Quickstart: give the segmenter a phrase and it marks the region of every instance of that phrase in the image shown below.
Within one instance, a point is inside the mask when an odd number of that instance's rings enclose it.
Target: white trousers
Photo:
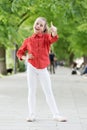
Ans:
[[[52,90],[51,85],[50,75],[49,74],[47,68],[43,69],[37,69],[34,67],[29,63],[28,62],[27,69],[27,73],[28,89],[28,102],[29,116],[34,115],[35,115],[36,111],[35,113],[36,99],[36,94],[37,80],[37,76],[41,84],[44,94],[45,94],[47,103],[53,115],[54,116],[59,115],[59,112],[56,104],[55,101]]]

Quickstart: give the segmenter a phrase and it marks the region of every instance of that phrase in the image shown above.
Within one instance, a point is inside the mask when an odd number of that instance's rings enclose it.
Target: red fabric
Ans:
[[[40,69],[44,68],[48,66],[50,62],[49,59],[49,51],[50,45],[58,40],[58,35],[54,37],[53,37],[49,34],[33,34],[32,36],[24,40],[23,44],[22,45],[17,52],[17,57],[22,60],[22,56],[25,55],[25,52],[28,51],[28,54],[32,54],[34,57],[33,59],[29,59],[28,62],[32,64],[32,65],[38,69]]]

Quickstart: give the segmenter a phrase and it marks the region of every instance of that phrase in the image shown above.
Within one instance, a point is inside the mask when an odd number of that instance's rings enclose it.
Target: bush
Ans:
[[[19,66],[18,71],[20,72],[24,72],[26,70],[25,65],[23,61],[19,61]]]

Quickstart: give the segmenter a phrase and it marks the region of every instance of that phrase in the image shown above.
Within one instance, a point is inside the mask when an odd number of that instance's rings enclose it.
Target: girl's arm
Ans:
[[[59,40],[59,35],[57,33],[57,29],[52,23],[51,21],[50,34],[48,36],[49,44],[53,44],[53,43],[57,42],[58,38]]]
[[[33,59],[35,57],[31,54],[26,54],[28,55],[25,54],[27,50],[27,43],[29,42],[28,39],[25,39],[22,45],[18,50],[17,52],[17,56],[20,60],[24,60]]]
[[[25,57],[25,53],[27,50],[27,40],[24,40],[23,44],[22,45],[18,50],[16,56],[17,54],[18,59],[23,60],[21,59]]]

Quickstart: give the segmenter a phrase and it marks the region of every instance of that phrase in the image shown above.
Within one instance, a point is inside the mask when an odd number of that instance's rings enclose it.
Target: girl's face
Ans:
[[[43,19],[39,18],[37,19],[36,20],[33,27],[34,29],[34,33],[43,33],[45,29],[46,23]]]

